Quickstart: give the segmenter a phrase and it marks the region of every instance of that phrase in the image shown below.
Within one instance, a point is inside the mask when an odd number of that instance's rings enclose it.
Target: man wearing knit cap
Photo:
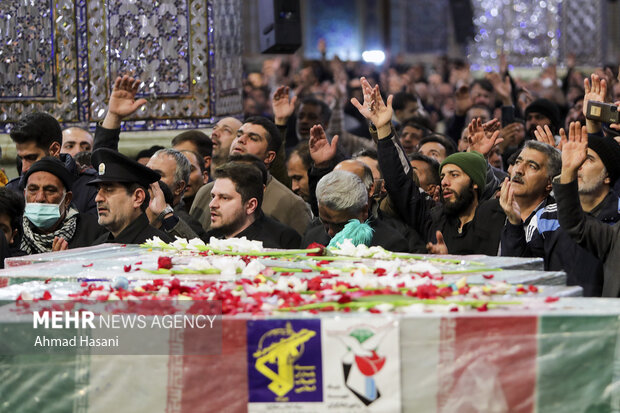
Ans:
[[[97,204],[98,224],[110,231],[97,239],[96,244],[107,242],[127,244],[140,244],[151,238],[156,236],[167,242],[172,240],[167,234],[149,224],[149,220],[145,212],[150,203],[149,188],[155,192],[161,190],[156,183],[161,177],[158,173],[114,150],[106,148],[101,148],[94,151],[92,157],[92,163],[98,173],[98,177],[89,183],[97,186],[98,190],[95,200]],[[164,210],[163,214],[171,212]]]
[[[529,225],[515,224],[514,213],[508,205],[519,205],[514,196],[514,182],[506,183],[502,191],[501,200],[508,218],[502,237],[502,255],[521,256],[538,256],[544,258],[545,270],[557,271],[562,270],[567,273],[567,285],[580,285],[584,290],[584,296],[601,296],[603,289],[603,264],[597,257],[578,245],[560,225],[558,218],[558,205],[553,201],[535,211],[529,221]],[[575,197],[579,199],[582,209],[589,215],[600,221],[610,224],[618,221],[620,217],[618,210],[618,195],[611,189],[620,174],[620,146],[612,139],[591,134],[587,139],[588,144],[586,161],[576,171],[578,193]],[[572,134],[581,133],[581,126],[577,123],[571,123]],[[558,170],[551,174],[557,174]]]
[[[617,267],[620,257],[620,229],[618,213],[618,196],[611,191],[596,205],[592,205],[604,195],[604,190],[610,187],[619,176],[620,148],[613,139],[587,135],[586,128],[571,123],[568,143],[564,144],[562,155],[562,169],[559,179],[554,180],[553,187],[557,200],[558,220],[560,227],[577,245],[585,251],[580,257],[574,257],[575,263],[581,265],[582,277],[589,279],[602,280],[602,287],[598,294],[607,297],[620,297],[620,272]],[[591,254],[591,262],[581,263],[585,254]],[[572,251],[566,251],[567,256]]]
[[[377,133],[379,166],[383,173],[386,187],[398,213],[405,222],[411,226],[428,242],[427,247],[431,253],[470,254],[498,255],[499,235],[505,220],[505,215],[497,203],[491,200],[480,202],[481,195],[485,188],[487,164],[483,156],[475,152],[452,154],[443,161],[440,168],[441,184],[441,201],[439,205],[433,205],[411,178],[412,168],[398,138],[393,132],[390,121],[392,116],[391,97],[388,97],[387,104],[383,102],[378,87],[372,88],[366,80],[361,78],[365,93],[363,106],[357,99],[351,100],[361,114],[374,124]]]
[[[23,193],[26,203],[23,219],[23,234],[19,248],[27,254],[32,254],[55,251],[92,245],[96,238],[106,231],[98,225],[96,219],[88,214],[79,213],[72,203],[73,195],[71,190],[75,177],[60,160],[54,157],[45,157],[33,163],[24,175],[25,188]]]
[[[550,129],[552,134],[557,134],[561,123],[561,116],[558,106],[553,102],[547,99],[538,98],[525,108],[525,117],[526,121],[525,125],[526,133],[526,139],[536,139],[534,132],[537,126],[548,126]]]

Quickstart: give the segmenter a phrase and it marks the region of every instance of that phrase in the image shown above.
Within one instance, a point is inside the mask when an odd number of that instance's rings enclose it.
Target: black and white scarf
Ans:
[[[34,224],[31,223],[25,215],[23,218],[23,234],[20,249],[28,254],[34,254],[52,251],[52,245],[55,237],[60,237],[64,239],[68,242],[72,240],[76,230],[78,212],[75,208],[71,208],[67,213],[61,227],[52,233],[42,234],[36,232]]]

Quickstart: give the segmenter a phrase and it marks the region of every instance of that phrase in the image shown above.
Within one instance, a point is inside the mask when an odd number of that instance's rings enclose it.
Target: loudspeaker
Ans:
[[[472,4],[470,0],[450,0],[450,4],[453,21],[455,38],[456,42],[460,44],[465,44],[474,37],[473,12]]]
[[[261,53],[270,53],[287,54],[294,53],[301,45],[301,25],[300,0],[258,0],[259,27],[259,42]]]

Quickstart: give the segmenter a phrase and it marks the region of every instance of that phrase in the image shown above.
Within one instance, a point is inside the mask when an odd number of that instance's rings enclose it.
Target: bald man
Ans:
[[[75,158],[76,154],[83,151],[92,152],[93,144],[93,136],[87,131],[78,127],[70,127],[62,131],[62,144],[60,152],[68,154]]]
[[[231,117],[226,117],[217,122],[217,123],[213,129],[211,140],[213,141],[212,160],[213,170],[227,162],[232,142],[236,138],[237,132],[242,125],[242,122],[235,118]]]

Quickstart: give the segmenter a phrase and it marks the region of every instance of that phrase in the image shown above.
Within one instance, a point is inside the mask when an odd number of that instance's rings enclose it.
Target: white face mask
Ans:
[[[59,204],[37,203],[36,202],[30,203],[26,203],[24,212],[24,216],[33,224],[40,229],[46,229],[54,225],[60,218],[60,206],[64,201],[67,193],[65,192]]]

